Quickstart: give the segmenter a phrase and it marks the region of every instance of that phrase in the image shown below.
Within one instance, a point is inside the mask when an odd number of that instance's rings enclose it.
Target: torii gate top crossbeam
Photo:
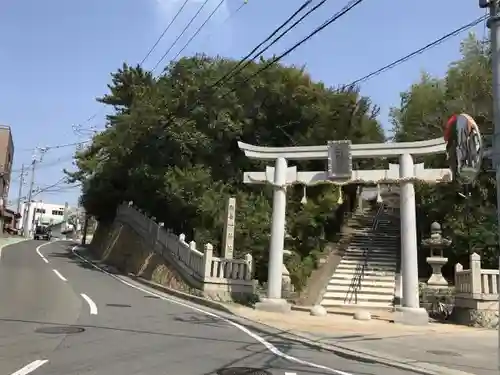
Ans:
[[[432,140],[412,142],[384,143],[360,144],[351,144],[351,154],[352,158],[367,158],[396,157],[403,154],[418,155],[444,153],[446,150],[446,143],[443,138],[437,138]],[[328,145],[312,146],[284,147],[267,147],[251,145],[243,142],[238,142],[238,146],[245,154],[249,158],[263,160],[274,160],[280,157],[290,160],[324,160],[328,159]]]

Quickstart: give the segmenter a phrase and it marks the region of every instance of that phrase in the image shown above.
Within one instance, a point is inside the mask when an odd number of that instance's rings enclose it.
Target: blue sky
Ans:
[[[11,125],[16,149],[14,169],[18,171],[22,163],[30,163],[33,148],[78,142],[89,137],[74,132],[72,125],[84,123],[91,115],[99,114],[84,126],[102,128],[105,109],[94,100],[105,93],[110,76],[124,61],[132,64],[140,62],[184,0],[88,0],[84,1],[50,0],[0,0],[0,124]],[[485,13],[477,7],[477,1],[435,0],[406,1],[382,0],[368,0],[283,60],[288,64],[305,65],[314,79],[333,85],[348,83],[422,46],[443,34],[471,21]],[[182,54],[187,55],[202,52],[236,58],[243,57],[301,4],[304,0],[251,0],[235,15],[231,16],[244,0],[226,0],[224,5],[203,31]],[[390,106],[398,105],[400,92],[406,90],[425,71],[438,76],[444,73],[448,64],[459,57],[459,44],[463,35],[363,84],[362,93],[371,97],[382,109],[380,120],[387,127]],[[61,147],[47,152],[36,176],[36,186],[43,188],[56,182],[62,177],[62,168],[71,168],[71,156],[75,147]],[[329,0],[319,13],[314,14],[270,50],[270,54],[279,53],[292,45],[344,5],[347,1]],[[153,67],[201,4],[201,0],[192,0],[145,64],[145,69]],[[42,194],[36,198],[52,203],[77,202],[78,188]],[[204,18],[220,0],[210,0],[199,19],[166,58],[165,62],[174,57]],[[10,200],[17,199],[19,173],[13,172]],[[484,34],[484,25],[475,30],[480,37]]]

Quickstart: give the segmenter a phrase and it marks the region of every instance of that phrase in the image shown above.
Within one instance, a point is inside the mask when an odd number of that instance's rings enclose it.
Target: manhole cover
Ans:
[[[131,307],[131,305],[127,304],[120,304],[108,303],[110,304],[106,304],[106,306],[111,307]]]
[[[459,356],[459,354],[454,352],[443,350],[429,350],[426,352],[432,354],[436,355],[451,356]]]
[[[159,298],[158,296],[150,295],[145,295],[144,298],[156,299],[160,299]]]
[[[85,331],[85,329],[81,327],[71,326],[56,326],[52,327],[42,327],[35,329],[35,332],[39,333],[50,334],[74,334],[81,333]]]
[[[218,370],[217,373],[219,375],[272,375],[270,372],[265,370],[256,368],[237,367],[234,367],[230,368],[226,368]]]

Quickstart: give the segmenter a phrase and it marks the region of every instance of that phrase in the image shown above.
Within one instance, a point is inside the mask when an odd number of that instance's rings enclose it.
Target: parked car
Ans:
[[[44,240],[50,241],[51,240],[52,234],[50,228],[46,226],[38,225],[37,225],[35,229],[34,235],[34,239],[37,240],[41,239]]]

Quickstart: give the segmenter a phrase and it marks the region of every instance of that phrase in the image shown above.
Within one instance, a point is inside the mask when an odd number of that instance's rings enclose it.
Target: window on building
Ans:
[[[37,213],[44,214],[46,213],[46,210],[42,208],[36,208],[35,212]]]
[[[61,210],[52,210],[52,215],[57,216],[63,216],[64,214],[65,213]]]

